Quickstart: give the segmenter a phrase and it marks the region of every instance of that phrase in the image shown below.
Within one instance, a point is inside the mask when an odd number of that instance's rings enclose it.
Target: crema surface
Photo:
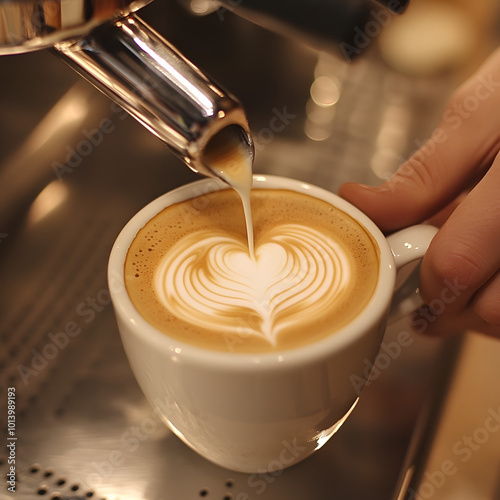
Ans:
[[[304,194],[285,190],[263,189],[252,190],[251,199],[255,249],[254,259],[249,252],[242,204],[238,194],[229,189],[189,200],[164,209],[139,231],[129,250],[125,265],[126,286],[134,305],[149,323],[175,339],[209,349],[234,352],[261,352],[298,347],[334,333],[353,319],[364,307],[371,297],[378,279],[379,253],[376,244],[362,226],[345,213],[325,202]]]

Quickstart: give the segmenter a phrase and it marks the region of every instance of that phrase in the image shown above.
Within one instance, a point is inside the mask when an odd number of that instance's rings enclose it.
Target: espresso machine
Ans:
[[[162,141],[193,170],[205,175],[215,175],[202,159],[201,154],[209,141],[223,129],[230,126],[235,128],[248,152],[253,157],[252,138],[244,110],[237,99],[206,76],[177,50],[134,13],[152,0],[1,0],[0,5],[0,55],[13,54],[49,48],[135,118]],[[299,33],[315,45],[327,47],[340,53],[347,59],[353,59],[368,47],[372,38],[378,35],[388,18],[380,11],[384,8],[396,13],[402,13],[410,0],[369,0],[296,2],[249,0],[241,1],[193,0],[192,9],[205,13],[217,11],[220,17],[229,9],[249,19],[279,31]]]

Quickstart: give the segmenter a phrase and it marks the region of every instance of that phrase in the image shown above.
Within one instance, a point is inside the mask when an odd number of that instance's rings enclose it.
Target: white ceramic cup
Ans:
[[[374,293],[366,306],[353,321],[330,336],[295,349],[260,354],[246,354],[217,352],[183,343],[154,328],[136,310],[127,293],[124,282],[124,264],[129,247],[139,230],[156,214],[169,205],[201,195],[209,202],[211,193],[226,186],[212,179],[203,179],[165,194],[148,205],[132,218],[119,235],[111,252],[108,271],[109,288],[122,341],[135,377],[147,398],[173,432],[198,453],[222,467],[241,472],[263,472],[277,470],[297,463],[318,449],[337,431],[357,403],[367,361],[373,364],[382,341],[394,292],[396,271],[406,264],[422,258],[436,230],[429,226],[413,226],[386,238],[369,218],[349,203],[328,191],[296,180],[271,176],[254,176],[254,187],[298,191],[326,201],[342,210],[358,221],[371,233],[380,250],[379,279]]]

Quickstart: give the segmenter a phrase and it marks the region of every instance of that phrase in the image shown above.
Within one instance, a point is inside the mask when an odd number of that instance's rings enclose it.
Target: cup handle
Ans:
[[[416,225],[404,229],[386,237],[394,257],[397,273],[395,293],[392,302],[388,320],[389,325],[411,313],[423,304],[418,288],[419,262],[424,256],[433,238],[438,230],[436,227],[428,225]],[[411,263],[415,263],[414,267],[408,271]]]

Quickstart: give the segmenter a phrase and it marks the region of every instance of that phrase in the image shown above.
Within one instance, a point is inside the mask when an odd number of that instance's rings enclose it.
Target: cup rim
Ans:
[[[253,174],[253,187],[263,189],[280,189],[296,191],[311,195],[338,207],[364,226],[376,241],[379,248],[379,276],[375,290],[365,308],[354,319],[331,335],[310,343],[297,347],[260,353],[222,352],[196,346],[177,339],[151,325],[134,306],[126,290],[124,279],[124,263],[130,245],[140,229],[152,218],[167,206],[205,194],[228,188],[224,182],[213,178],[205,178],[186,184],[164,194],[149,203],[133,216],[123,228],[116,239],[111,251],[108,264],[108,284],[115,315],[134,329],[135,334],[178,360],[185,362],[191,361],[199,365],[211,365],[223,369],[244,371],[258,365],[259,369],[293,365],[327,357],[352,343],[379,324],[387,314],[393,294],[396,272],[393,254],[385,237],[378,227],[360,210],[339,196],[325,189],[297,179],[273,175],[265,175]]]

